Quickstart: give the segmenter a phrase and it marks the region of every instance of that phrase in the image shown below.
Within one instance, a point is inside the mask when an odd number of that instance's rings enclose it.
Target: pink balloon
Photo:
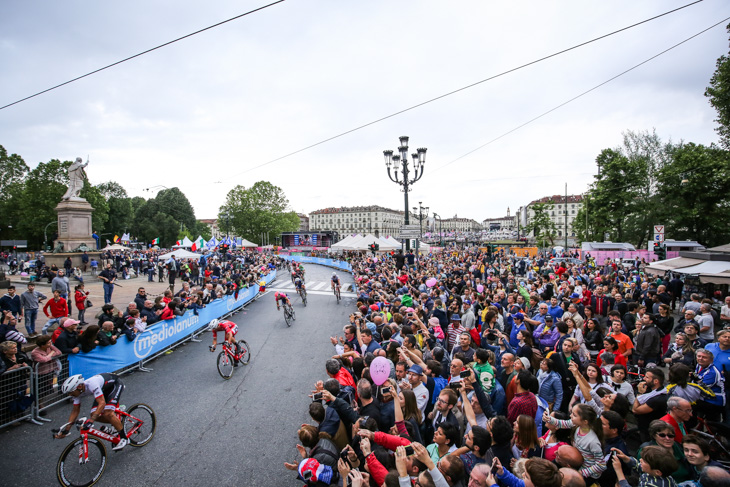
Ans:
[[[430,288],[436,285],[437,281],[437,279],[433,278],[431,278],[426,281],[427,288],[428,287]]]
[[[479,284],[481,285],[477,285],[477,290],[480,294],[481,293],[485,290],[484,289],[483,285]]]
[[[385,357],[379,356],[372,361],[370,368],[370,375],[373,381],[377,385],[381,385],[389,378],[390,372],[390,363]]]

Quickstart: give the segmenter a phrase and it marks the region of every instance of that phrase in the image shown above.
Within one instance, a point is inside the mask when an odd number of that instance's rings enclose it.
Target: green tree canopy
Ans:
[[[715,120],[718,124],[716,131],[718,133],[721,146],[726,149],[730,149],[730,57],[723,55],[717,59],[716,65],[716,69],[710,80],[710,84],[705,91],[705,96],[709,99],[710,103],[716,111],[718,116]],[[730,34],[730,25],[729,23],[727,29]]]
[[[248,189],[240,185],[235,187],[228,193],[225,204],[220,208],[218,218],[221,223],[220,228],[225,232],[228,220],[230,220],[230,232],[254,242],[260,242],[262,234],[269,233],[270,237],[283,232],[296,230],[299,226],[299,219],[296,212],[290,210],[288,201],[282,189],[266,181],[258,181]]]
[[[553,202],[546,202],[533,204],[531,209],[534,213],[525,229],[526,234],[533,233],[540,247],[553,246],[556,235],[556,226],[549,215],[553,207]]]

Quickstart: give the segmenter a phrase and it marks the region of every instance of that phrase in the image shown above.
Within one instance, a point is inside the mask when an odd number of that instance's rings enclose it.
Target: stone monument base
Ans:
[[[82,263],[82,258],[83,252],[73,252],[69,253],[65,252],[54,254],[50,252],[45,252],[44,257],[45,262],[49,267],[54,263],[59,269],[63,269],[65,261],[68,257],[71,257],[73,267],[83,268]],[[99,272],[103,269],[101,265],[101,251],[95,249],[87,252],[90,261],[95,258],[99,264]],[[87,273],[91,270],[90,263],[87,267]]]
[[[55,209],[58,215],[58,238],[55,242],[54,249],[60,241],[63,245],[63,252],[71,252],[82,244],[86,245],[89,249],[95,249],[96,243],[92,236],[92,216],[93,208],[84,198],[70,198],[59,203]]]

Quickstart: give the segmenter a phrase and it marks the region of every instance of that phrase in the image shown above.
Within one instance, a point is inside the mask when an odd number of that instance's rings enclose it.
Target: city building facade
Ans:
[[[441,229],[445,232],[472,232],[481,230],[481,226],[475,219],[461,218],[456,215],[454,217],[441,220],[437,222],[439,229]]]
[[[511,215],[509,206],[508,208],[506,216],[494,218],[487,218],[482,221],[482,229],[488,231],[492,230],[497,231],[508,231],[517,230],[517,215]]]
[[[308,232],[310,228],[309,219],[309,218],[306,214],[298,213],[298,218],[299,216],[300,223],[298,231],[303,232]]]
[[[350,234],[362,234],[371,233],[377,236],[398,236],[400,228],[404,223],[404,212],[382,207],[375,205],[366,206],[327,208],[311,212],[309,216],[309,231],[336,231],[343,238]],[[410,215],[410,223],[414,224],[419,221]]]
[[[574,243],[576,234],[573,224],[576,216],[583,205],[583,195],[566,195],[555,195],[538,199],[531,202],[527,205],[527,223],[534,219],[535,213],[533,208],[535,204],[542,203],[552,203],[552,205],[548,210],[548,214],[556,229],[556,236],[559,238],[565,238],[567,232],[569,243]],[[567,211],[567,229],[566,226],[566,209]]]

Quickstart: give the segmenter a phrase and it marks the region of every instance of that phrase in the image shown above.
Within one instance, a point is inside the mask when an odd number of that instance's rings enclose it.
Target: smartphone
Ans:
[[[414,454],[414,450],[413,446],[409,445],[405,447],[405,451],[406,455],[412,455]]]
[[[351,465],[348,456],[348,450],[346,449],[340,452],[340,458],[349,466]]]
[[[321,392],[316,392],[318,393],[314,393],[312,398],[313,402],[317,401],[321,401],[323,398],[323,393]]]
[[[386,387],[381,390],[382,395],[383,394],[386,394],[391,392],[392,388],[390,387]]]
[[[491,473],[493,476],[497,476],[498,468],[497,464],[493,464],[491,469]]]
[[[346,487],[350,487],[352,486],[352,482],[351,480],[352,478],[349,474],[346,478],[346,482],[345,483]],[[352,469],[351,472],[354,471],[359,471],[359,469],[355,468],[356,469]]]
[[[470,376],[470,372],[469,370],[465,370],[460,372],[460,378],[469,378]]]
[[[419,330],[415,333],[418,335],[422,335],[424,333],[423,330]]]
[[[453,382],[448,385],[451,389],[456,390],[460,389],[462,386],[463,385],[459,382]]]

